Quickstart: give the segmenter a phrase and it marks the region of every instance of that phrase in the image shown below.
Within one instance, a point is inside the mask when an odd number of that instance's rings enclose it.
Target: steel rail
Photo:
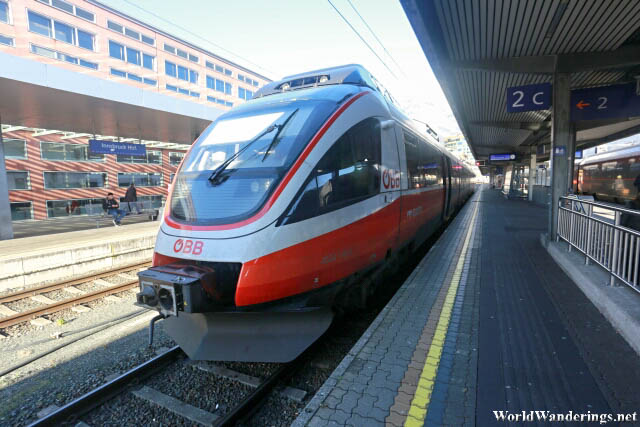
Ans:
[[[71,298],[41,307],[37,307],[33,309],[0,319],[0,329],[22,323],[36,317],[49,314],[80,304],[98,299],[108,295],[124,291],[132,288],[138,285],[138,281],[134,280],[85,294],[77,297]]]
[[[150,265],[150,261],[144,261],[146,262],[128,265],[104,272],[91,274],[72,279],[22,290],[0,296],[0,303],[12,302],[32,296],[49,292],[67,287],[84,283],[93,280],[103,278],[137,268],[144,267]]]
[[[72,418],[75,419],[97,407],[116,396],[123,393],[130,382],[146,378],[175,360],[182,352],[177,345],[166,352],[153,358],[146,362],[128,371],[116,378],[79,397],[48,415],[30,424],[29,427],[41,426],[58,425]]]

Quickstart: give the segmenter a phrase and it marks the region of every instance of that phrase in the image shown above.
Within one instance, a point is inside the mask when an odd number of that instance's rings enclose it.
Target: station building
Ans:
[[[0,52],[18,56],[84,74],[216,108],[224,111],[251,98],[257,89],[271,80],[264,76],[93,0],[0,0]],[[155,206],[160,206],[177,168],[188,146],[167,141],[150,141],[74,132],[74,129],[51,130],[1,124],[12,217],[14,221],[93,214],[109,191],[121,198],[132,180],[137,185],[139,199]],[[91,153],[88,148],[88,139],[102,139],[146,144],[147,157]]]

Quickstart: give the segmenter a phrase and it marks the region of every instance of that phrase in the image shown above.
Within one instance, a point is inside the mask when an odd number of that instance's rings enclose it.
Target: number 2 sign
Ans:
[[[549,109],[551,105],[552,86],[551,83],[540,83],[542,84],[537,84],[515,87],[511,87],[507,88],[507,111],[511,113],[516,112],[543,110]]]

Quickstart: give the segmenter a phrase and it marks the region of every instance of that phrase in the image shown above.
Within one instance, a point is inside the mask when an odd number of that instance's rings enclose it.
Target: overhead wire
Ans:
[[[386,63],[376,52],[355,28],[349,21],[336,7],[331,0],[327,0],[329,3],[338,14],[352,30],[369,49],[384,66],[391,74],[394,78],[398,79],[397,75],[396,75]],[[124,0],[127,1],[129,0]]]
[[[187,33],[188,34],[201,40],[216,48],[226,52],[243,61],[270,73],[273,75],[278,75],[273,71],[268,69],[256,63],[221,46],[216,44],[194,32],[171,21],[139,5],[132,1],[128,0],[121,0],[126,3],[141,10],[146,13],[153,16],[158,19],[166,23]]]
[[[359,12],[353,4],[351,0],[347,0],[348,3],[364,24],[385,52],[397,67],[404,76],[407,77],[402,68],[397,62],[382,42],[377,36],[376,34],[364,18]]]

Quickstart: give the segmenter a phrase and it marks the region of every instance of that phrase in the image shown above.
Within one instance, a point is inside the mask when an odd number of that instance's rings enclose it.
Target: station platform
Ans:
[[[638,425],[640,402],[640,358],[553,260],[540,242],[540,234],[546,231],[548,209],[522,200],[506,200],[499,191],[483,187],[475,193],[406,281],[294,422],[293,426],[364,425],[416,426],[465,425],[542,425],[571,416],[572,425],[599,424],[604,419],[608,425]],[[618,423],[607,417],[626,414],[625,423]]]
[[[30,237],[0,241],[0,292],[14,290],[48,282],[57,281],[83,275],[105,271],[118,267],[151,260],[160,221],[147,221],[139,223],[126,224],[119,227],[109,227]]]

